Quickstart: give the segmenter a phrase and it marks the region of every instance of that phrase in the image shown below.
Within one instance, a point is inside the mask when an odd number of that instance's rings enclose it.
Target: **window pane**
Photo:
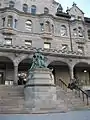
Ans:
[[[32,31],[32,21],[31,20],[27,20],[25,23],[25,26],[27,30]]]
[[[2,25],[4,28],[5,24],[5,18],[2,18]]]
[[[90,39],[90,30],[88,30],[88,39]]]
[[[68,45],[64,44],[62,45],[62,49],[60,50],[64,51],[68,51]]]
[[[27,4],[23,4],[23,11],[26,12],[28,11],[28,5]]]
[[[44,13],[47,14],[49,13],[49,9],[45,7],[44,9]]]
[[[45,24],[41,23],[40,24],[41,31],[44,31],[44,25]]]
[[[50,32],[51,31],[50,28],[50,22],[48,21],[46,21],[45,26],[45,30],[46,32]]]
[[[12,8],[14,8],[15,3],[12,1],[9,2],[9,7]]]
[[[17,20],[15,18],[14,23],[14,28],[18,27],[17,26]]]
[[[81,27],[78,27],[78,31],[79,37],[83,37],[83,31]]]
[[[10,38],[5,38],[5,44],[8,45],[12,45],[12,39]]]
[[[32,41],[26,40],[25,41],[25,45],[32,46]]]
[[[78,52],[80,53],[84,53],[84,47],[80,46],[78,46]]]
[[[32,5],[31,9],[31,13],[34,14],[36,14],[36,6],[34,5]]]
[[[9,27],[13,27],[13,17],[12,16],[8,16],[8,21],[7,26]]]
[[[51,43],[44,43],[44,48],[48,48],[47,49],[51,48]]]
[[[67,30],[66,26],[62,25],[61,28],[61,36],[67,36]]]

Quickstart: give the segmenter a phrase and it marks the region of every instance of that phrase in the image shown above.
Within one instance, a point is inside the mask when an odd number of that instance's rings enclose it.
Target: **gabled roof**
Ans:
[[[53,0],[53,4],[58,4],[56,5],[60,4],[54,0]]]
[[[84,13],[76,4],[72,6],[69,10],[70,10],[75,6],[78,10],[82,12],[83,15]]]

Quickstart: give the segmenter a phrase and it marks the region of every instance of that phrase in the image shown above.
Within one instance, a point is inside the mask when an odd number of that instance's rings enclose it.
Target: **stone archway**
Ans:
[[[0,56],[0,84],[11,85],[13,85],[14,77],[14,65],[13,61],[9,58],[5,56]]]
[[[27,73],[28,75],[28,70],[30,69],[32,61],[32,59],[28,58],[27,58],[23,60],[19,63],[18,68],[18,77],[19,81],[18,79],[18,84],[21,85],[26,83]]]
[[[59,79],[60,79],[66,83],[67,85],[70,81],[70,78],[69,67],[67,63],[60,61],[55,61],[51,62],[48,66],[48,68],[53,69],[53,73],[55,81],[55,84],[58,84]]]
[[[82,62],[77,63],[74,67],[74,77],[78,80],[81,85],[90,85],[90,65],[88,63]]]

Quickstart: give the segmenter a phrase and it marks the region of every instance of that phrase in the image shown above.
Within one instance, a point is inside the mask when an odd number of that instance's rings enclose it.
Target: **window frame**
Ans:
[[[28,5],[24,3],[23,6],[23,10],[26,14],[28,11]]]
[[[13,27],[13,16],[9,15],[8,16],[7,27]]]
[[[67,28],[66,25],[61,25],[60,29],[60,33],[61,37],[63,37],[68,36],[67,32]],[[62,33],[63,32],[65,33]],[[62,35],[63,34],[65,35]]]
[[[34,15],[36,14],[36,7],[37,6],[33,5],[31,7],[31,14]]]
[[[5,45],[10,46],[12,45],[12,38],[4,38],[5,41]],[[7,43],[8,41],[11,41],[10,44]],[[6,41],[7,41],[7,42]]]
[[[26,30],[27,30],[31,32],[32,32],[32,21],[30,20],[26,20],[25,25]]]
[[[51,43],[49,42],[44,42],[44,49],[50,49],[51,47]],[[45,45],[49,45],[49,47],[45,47]]]
[[[32,41],[30,40],[25,40],[25,46],[32,46]],[[31,44],[26,44],[29,43]]]
[[[9,6],[10,8],[14,8],[15,6],[15,2],[13,1],[9,1]]]

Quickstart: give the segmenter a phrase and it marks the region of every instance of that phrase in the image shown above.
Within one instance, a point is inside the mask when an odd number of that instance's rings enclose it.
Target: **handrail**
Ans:
[[[83,100],[84,102],[84,94],[86,97],[87,101],[87,105],[89,105],[88,97],[89,99],[89,97],[87,93],[82,90],[82,89],[77,86],[78,90],[82,92]],[[80,97],[80,92],[79,95]]]
[[[63,80],[59,79],[59,83],[60,87],[61,87],[65,90],[67,91],[68,86]]]
[[[88,99],[89,97],[87,93],[85,92],[79,87],[75,84],[75,85],[77,89],[73,88],[78,91],[79,89],[79,97],[81,97],[80,92],[82,92],[83,101],[85,101],[85,95],[87,100],[87,105],[89,105],[89,100]],[[69,89],[68,86],[63,80],[59,79],[59,82],[61,82],[60,87],[62,87],[64,90],[64,85],[65,87],[67,92],[67,89]],[[62,84],[63,84],[63,85],[62,86]]]

